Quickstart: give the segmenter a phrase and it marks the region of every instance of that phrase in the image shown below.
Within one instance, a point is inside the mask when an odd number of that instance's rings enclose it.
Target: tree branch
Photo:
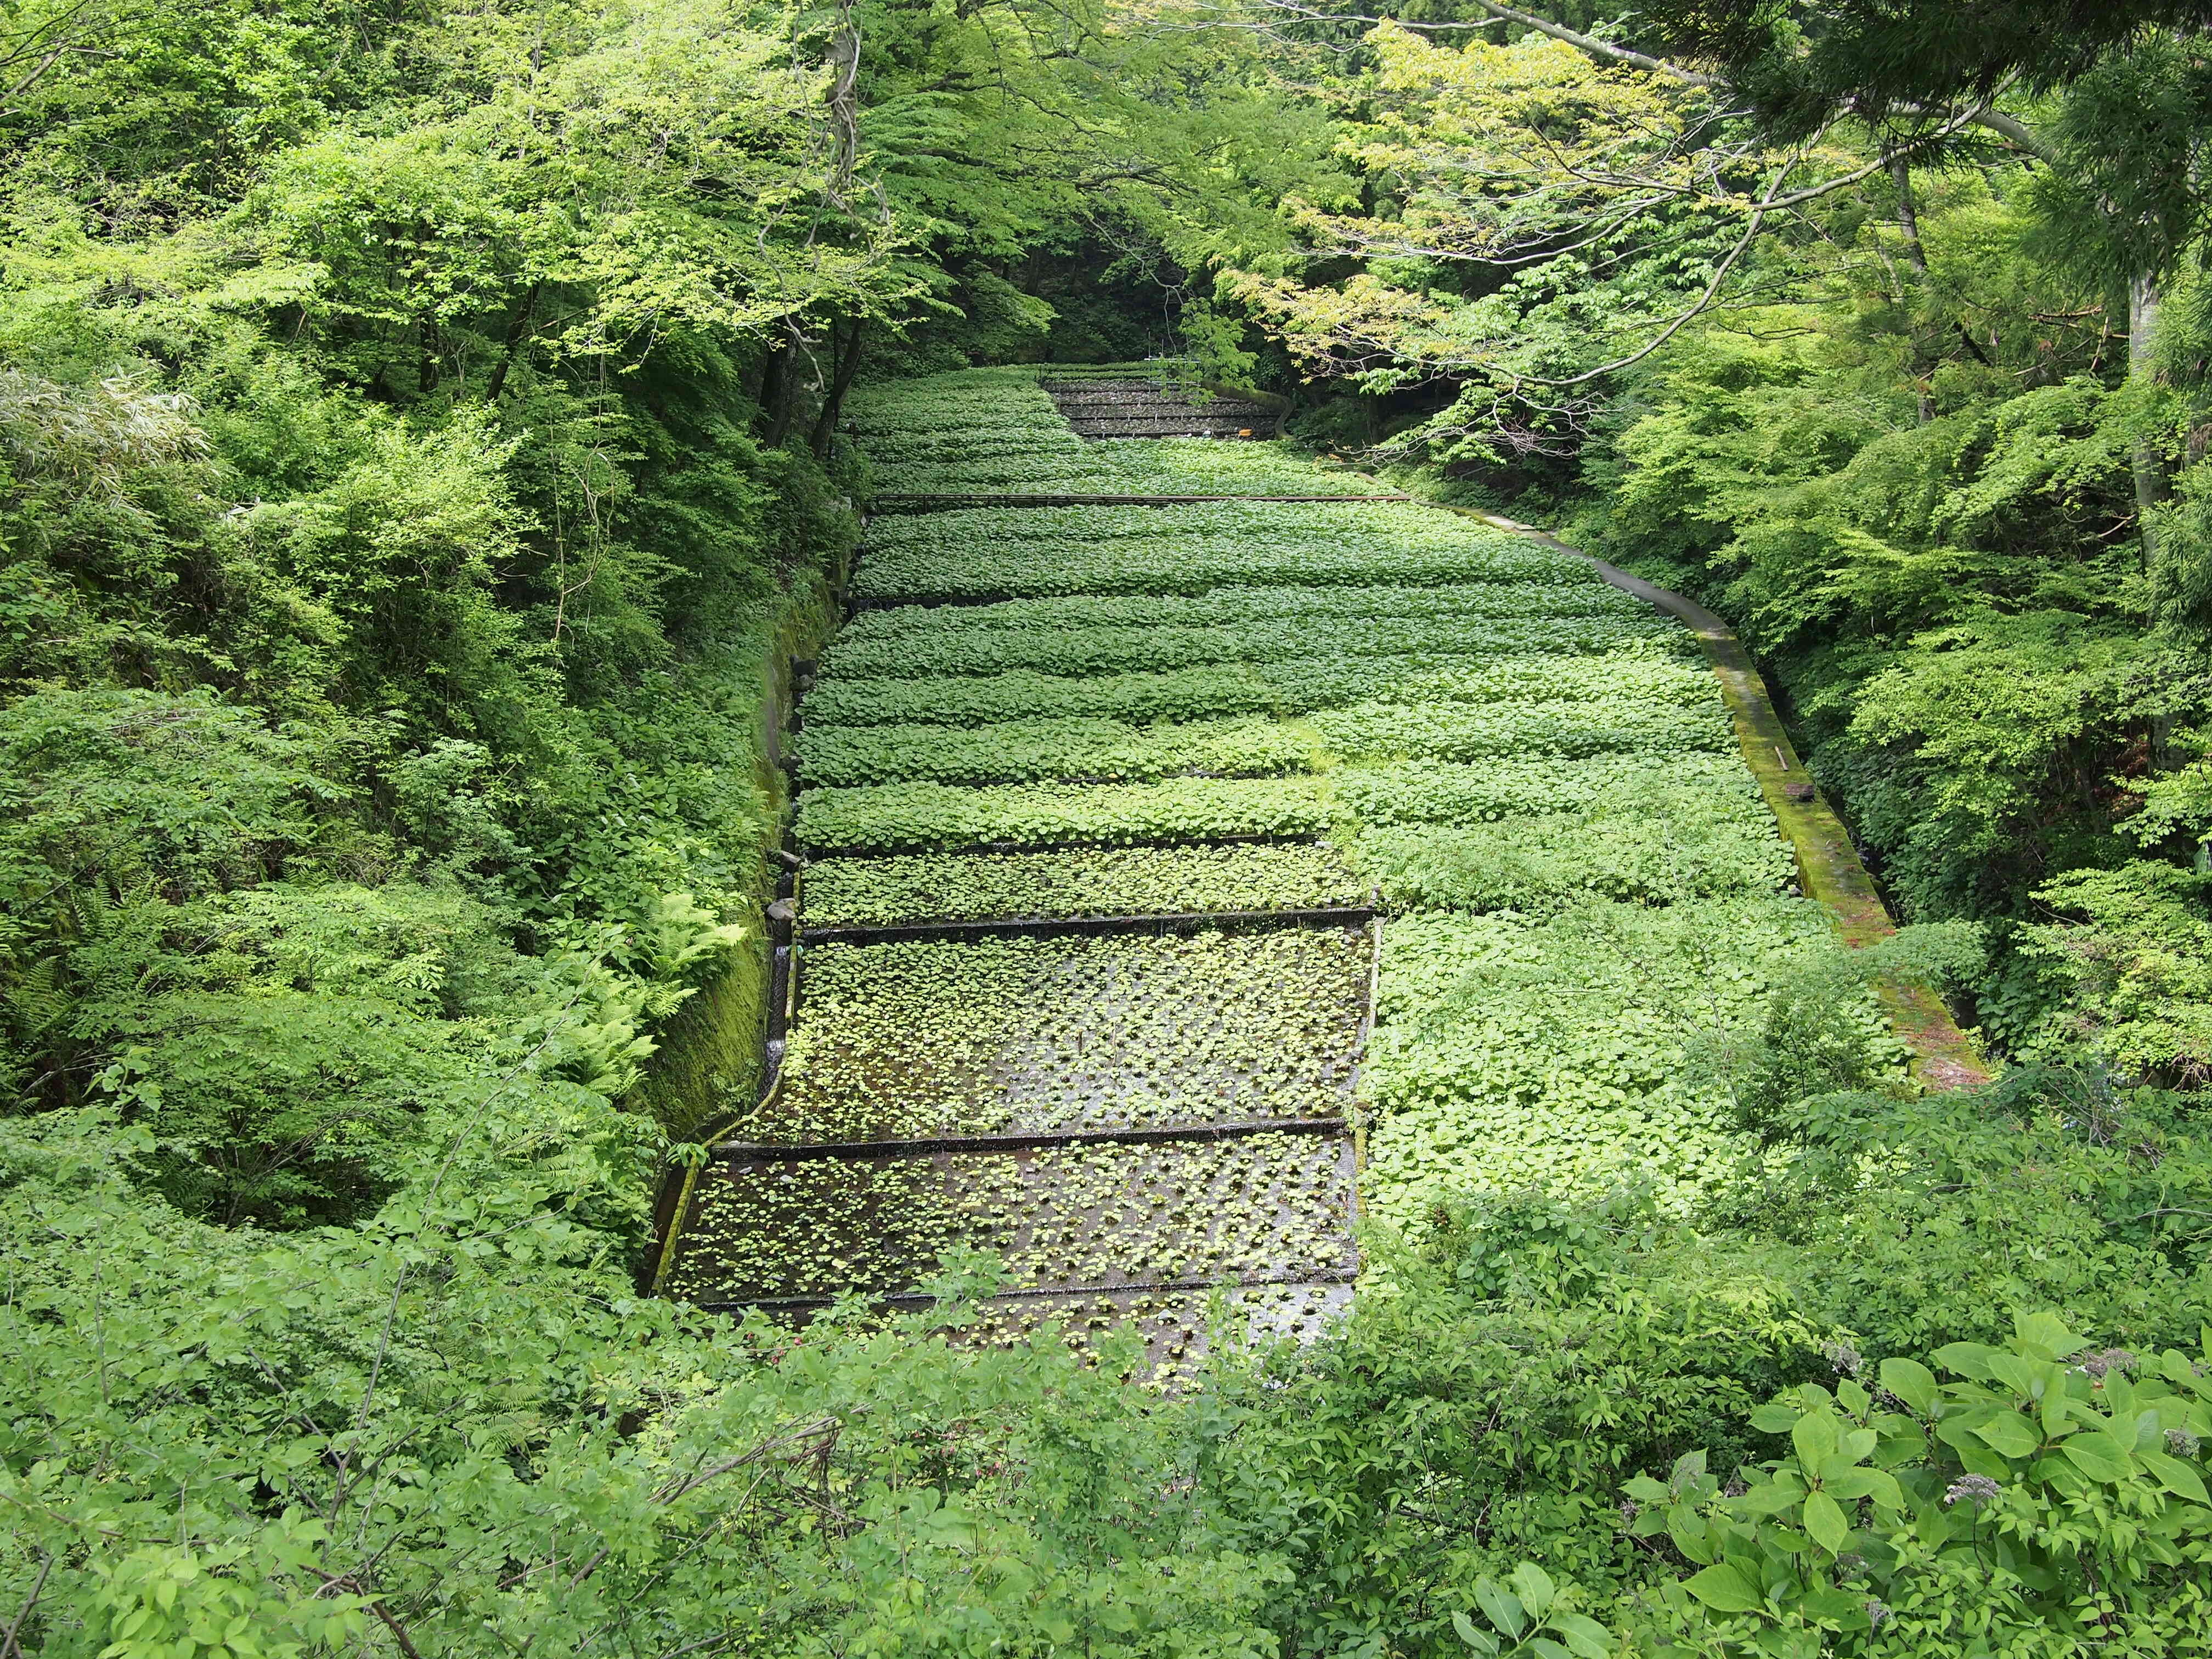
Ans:
[[[52,1552],[45,1552],[40,1571],[26,1601],[8,1627],[3,1639],[0,1639],[0,1659],[14,1655],[21,1659],[21,1650],[18,1644],[20,1632],[40,1598],[55,1559]]]
[[[1518,24],[1573,46],[1593,56],[1669,77],[1686,86],[1711,88],[1724,84],[1719,80],[1583,33],[1495,0],[1472,0],[1476,6],[1497,20]]]
[[[1709,76],[1582,33],[1498,0],[1470,0],[1494,21],[1515,23],[1574,47],[1598,59],[1661,75],[1692,88],[1719,88],[1729,84],[1720,77]],[[1975,112],[1968,120],[2003,137],[2017,148],[2046,162],[2055,160],[2048,145],[2017,118],[1984,107]],[[1923,106],[1900,104],[1888,112],[1907,116],[1930,114]],[[1438,26],[1404,23],[1394,19],[1346,18],[1356,21],[1390,21],[1394,26],[1418,30]],[[1332,15],[1310,11],[1303,7],[1285,6],[1310,16]],[[1284,0],[1272,0],[1280,7]]]

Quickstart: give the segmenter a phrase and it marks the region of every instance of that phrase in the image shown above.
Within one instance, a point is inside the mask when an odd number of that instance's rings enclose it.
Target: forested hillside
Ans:
[[[526,1655],[2186,1655],[2212,1652],[2212,289],[2205,278],[2212,9],[2199,0],[1394,2],[1375,12],[1283,0],[840,0],[831,6],[19,0],[0,29],[0,1656]],[[1735,629],[1902,932],[1853,951],[1802,882],[1694,639],[1505,514],[1710,606]],[[1029,1136],[954,1212],[906,1176],[763,1202],[739,1182],[805,1141],[937,1161],[976,1132]],[[1882,1017],[1903,989],[1945,998],[1992,1080],[1939,1091]],[[1083,415],[1083,365],[1212,438]]]

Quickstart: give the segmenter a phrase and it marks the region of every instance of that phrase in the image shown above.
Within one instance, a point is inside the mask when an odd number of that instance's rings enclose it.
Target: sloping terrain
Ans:
[[[1737,1149],[1719,1088],[1683,1084],[1680,1056],[1765,993],[1772,965],[1827,925],[1790,886],[1793,867],[1690,635],[1575,556],[1417,504],[1298,500],[1348,483],[1269,442],[1082,441],[1034,371],[988,370],[890,386],[864,398],[857,416],[884,495],[1006,492],[1007,505],[877,516],[794,740],[802,849],[793,1019],[776,1082],[691,1190],[666,1287],[702,1304],[805,1310],[847,1291],[913,1301],[956,1247],[996,1252],[1007,1271],[994,1332],[1054,1317],[1075,1328],[1134,1318],[1170,1365],[1202,1340],[1206,1297],[1223,1285],[1291,1330],[1340,1303],[1357,1272],[1359,1213],[1417,1233],[1443,1190],[1643,1181],[1680,1200]],[[1022,494],[1073,478],[1140,495],[1182,483],[1246,499],[1176,506],[1023,504]]]

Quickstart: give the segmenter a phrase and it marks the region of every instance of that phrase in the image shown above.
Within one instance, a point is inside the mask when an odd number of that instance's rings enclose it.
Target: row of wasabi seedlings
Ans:
[[[1723,751],[1732,744],[1732,733],[1711,711],[1621,699],[1605,703],[1538,703],[1498,706],[1359,704],[1288,722],[1237,718],[1139,724],[1077,714],[965,726],[916,724],[820,728],[808,735],[797,763],[807,785],[822,787],[863,788],[902,782],[1117,781],[1264,776],[1327,770],[1337,763],[1416,758],[1467,762],[1494,756],[1587,757]],[[803,836],[821,840],[802,822]]]
[[[871,465],[871,487],[878,495],[992,493],[1177,495],[1184,494],[1369,493],[1376,486],[1358,475],[1320,473],[1292,447],[1264,442],[1221,443],[1205,439],[1079,439],[1069,427],[1032,369],[987,369],[856,391],[848,407]]]

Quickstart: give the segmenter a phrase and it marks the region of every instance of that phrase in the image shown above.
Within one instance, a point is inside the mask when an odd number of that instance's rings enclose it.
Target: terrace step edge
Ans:
[[[1244,1119],[1153,1127],[1024,1132],[988,1135],[926,1137],[876,1141],[800,1143],[723,1142],[712,1147],[713,1156],[730,1163],[797,1161],[826,1158],[884,1158],[969,1152],[982,1153],[1073,1146],[1108,1145],[1155,1145],[1249,1138],[1266,1133],[1343,1135],[1348,1122],[1344,1116],[1313,1118]]]
[[[1252,1279],[1217,1278],[1147,1280],[1107,1285],[1064,1285],[1000,1291],[977,1299],[980,1304],[1005,1300],[1040,1299],[1223,1289],[1230,1291],[1279,1286],[1355,1285],[1359,1274],[1355,1271],[1335,1273],[1315,1273]],[[695,1303],[689,1304],[704,1312],[830,1306],[838,1298],[828,1296],[801,1297]],[[947,1299],[927,1291],[864,1294],[875,1305],[931,1304]]]

